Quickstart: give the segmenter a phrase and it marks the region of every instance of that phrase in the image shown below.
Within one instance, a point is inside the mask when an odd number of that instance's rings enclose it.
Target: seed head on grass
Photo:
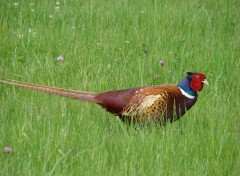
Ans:
[[[16,7],[20,4],[17,2],[13,3],[14,6]]]
[[[160,74],[155,74],[155,78],[160,78]]]
[[[60,7],[58,6],[56,6],[55,9],[56,12],[59,12],[60,11]]]

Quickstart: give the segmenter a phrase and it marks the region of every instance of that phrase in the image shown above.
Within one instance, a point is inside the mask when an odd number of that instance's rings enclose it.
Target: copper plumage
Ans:
[[[142,87],[137,88],[133,88],[122,90],[117,90],[109,91],[101,93],[96,93],[80,91],[71,90],[47,86],[11,80],[7,80],[3,79],[0,82],[8,84],[19,87],[22,87],[59,96],[61,96],[77,100],[95,103],[101,106],[111,113],[117,116],[124,121],[137,123],[138,122],[142,122],[155,121],[153,122],[169,121],[171,122],[178,119],[182,116],[196,103],[197,99],[197,91],[201,91],[203,87],[203,84],[208,84],[205,75],[201,73],[196,73],[188,72],[187,75],[178,85],[174,84],[166,84]]]

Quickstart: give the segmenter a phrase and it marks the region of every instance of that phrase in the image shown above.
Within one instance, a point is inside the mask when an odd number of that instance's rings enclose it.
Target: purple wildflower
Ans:
[[[6,153],[10,153],[12,150],[12,148],[8,146],[5,146],[4,149],[5,154]]]
[[[163,66],[165,64],[164,60],[160,60],[159,63],[160,66]]]

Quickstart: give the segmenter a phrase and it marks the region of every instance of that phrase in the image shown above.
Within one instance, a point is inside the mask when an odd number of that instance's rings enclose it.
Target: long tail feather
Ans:
[[[97,101],[95,98],[97,94],[96,93],[80,91],[66,89],[54,87],[41,85],[37,84],[33,84],[25,82],[22,82],[14,80],[6,80],[0,79],[0,83],[3,83],[19,87],[21,87],[38,91],[43,92],[54,95],[70,98],[72,99],[84,101],[97,103]]]

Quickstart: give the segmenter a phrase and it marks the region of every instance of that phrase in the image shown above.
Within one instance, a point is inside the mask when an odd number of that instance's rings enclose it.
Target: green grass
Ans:
[[[240,175],[240,112],[239,108],[240,86],[239,72],[240,68],[240,1],[236,0],[228,1],[223,0],[185,1],[168,1],[120,0],[115,2],[102,0],[60,1],[59,6],[56,2],[40,1],[10,1],[2,0],[0,4],[0,77],[59,87],[96,92],[155,84],[172,83],[178,83],[188,71],[202,72],[206,74],[210,85],[200,92],[198,102],[181,120],[162,127],[153,126],[136,129],[128,126],[96,105],[80,102],[1,84],[0,89],[0,165],[1,175],[185,175]],[[3,153],[4,146],[10,146],[13,151],[9,154]],[[57,55],[63,55],[65,61],[57,62]],[[165,60],[165,66],[159,67],[159,60]],[[160,74],[159,78],[154,76]]]

